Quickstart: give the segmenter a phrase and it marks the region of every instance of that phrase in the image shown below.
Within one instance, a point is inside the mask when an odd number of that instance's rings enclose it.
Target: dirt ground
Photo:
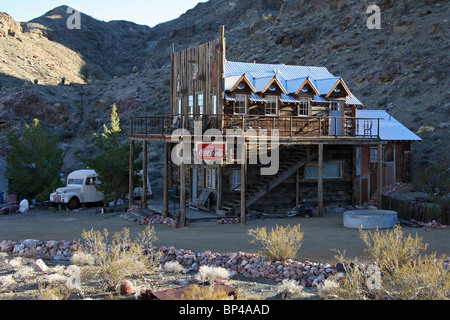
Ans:
[[[196,252],[210,251],[220,253],[229,253],[240,252],[255,253],[259,250],[256,244],[250,244],[251,238],[247,235],[247,230],[266,226],[268,230],[279,225],[287,226],[300,224],[304,235],[303,243],[298,253],[297,260],[336,264],[334,248],[342,251],[346,250],[346,258],[352,259],[356,257],[362,262],[366,260],[365,248],[357,230],[344,228],[342,214],[327,215],[323,218],[306,218],[300,217],[285,219],[269,219],[249,220],[246,226],[235,224],[220,225],[213,222],[205,223],[196,223],[180,229],[175,229],[165,225],[155,225],[155,230],[159,240],[153,244],[159,246],[172,246],[178,249],[184,249]],[[75,212],[48,210],[33,210],[21,215],[14,215],[0,216],[0,240],[8,240],[17,241],[26,239],[47,240],[80,240],[82,230],[102,230],[106,227],[111,235],[125,227],[129,228],[132,238],[142,231],[145,227],[121,218],[119,214],[99,214],[97,209],[91,208],[86,210]],[[404,236],[418,234],[429,247],[427,253],[450,254],[450,229],[415,228],[403,227]]]

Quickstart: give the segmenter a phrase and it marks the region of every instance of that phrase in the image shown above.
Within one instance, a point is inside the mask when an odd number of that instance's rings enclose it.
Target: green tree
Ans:
[[[129,145],[123,142],[120,126],[120,119],[117,113],[117,107],[113,105],[110,124],[110,128],[103,124],[103,134],[94,134],[93,139],[93,143],[97,150],[97,155],[93,158],[79,158],[82,162],[90,168],[96,171],[102,184],[96,186],[99,191],[103,192],[106,202],[114,201],[114,208],[120,198],[124,199],[128,193],[129,173]],[[134,175],[137,177],[141,167],[141,163],[136,163]],[[136,145],[135,162],[141,151],[141,145]]]
[[[61,185],[60,176],[63,164],[63,152],[58,146],[58,137],[50,130],[45,130],[36,118],[31,126],[26,125],[21,135],[14,131],[9,132],[7,137],[9,146],[9,150],[6,159],[7,164],[6,169],[6,174],[10,182],[10,189],[31,197],[36,196],[36,198],[42,201],[49,200],[50,193]]]

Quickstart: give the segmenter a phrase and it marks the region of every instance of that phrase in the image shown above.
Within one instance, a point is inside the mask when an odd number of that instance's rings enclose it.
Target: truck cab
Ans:
[[[94,170],[90,170],[79,170],[69,174],[66,187],[57,189],[55,192],[50,195],[50,201],[56,204],[65,204],[69,210],[74,210],[80,208],[81,204],[96,203],[106,201],[103,193],[99,192],[96,187],[100,182],[98,176]]]

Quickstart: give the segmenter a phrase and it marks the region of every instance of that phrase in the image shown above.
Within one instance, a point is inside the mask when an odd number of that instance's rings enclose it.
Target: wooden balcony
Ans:
[[[247,137],[257,136],[261,134],[271,136],[274,130],[278,130],[280,140],[302,141],[309,140],[354,139],[366,141],[375,140],[379,141],[380,125],[380,119],[372,118],[332,117],[298,116],[275,116],[253,115],[207,115],[195,116],[184,114],[180,115],[163,115],[139,117],[131,117],[132,124],[130,137],[137,139],[162,140],[170,139],[173,133],[180,136],[204,134],[208,129],[217,129],[225,135],[234,129],[237,135],[243,134]],[[186,129],[181,135],[179,129]]]

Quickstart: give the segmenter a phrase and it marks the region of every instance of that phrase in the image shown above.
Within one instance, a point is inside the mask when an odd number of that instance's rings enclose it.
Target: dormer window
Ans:
[[[248,100],[247,95],[240,94],[236,94],[236,101],[234,105],[234,114],[246,114],[247,112],[247,108]]]
[[[237,89],[241,90],[245,89],[245,85],[246,86],[244,82],[242,82],[238,84]]]
[[[265,113],[266,115],[277,116],[278,114],[278,96],[270,95],[269,95],[265,97],[265,98],[267,102],[265,109]]]
[[[298,100],[300,102],[298,106],[298,115],[301,116],[309,116],[310,114],[310,99],[305,97],[299,97]]]

